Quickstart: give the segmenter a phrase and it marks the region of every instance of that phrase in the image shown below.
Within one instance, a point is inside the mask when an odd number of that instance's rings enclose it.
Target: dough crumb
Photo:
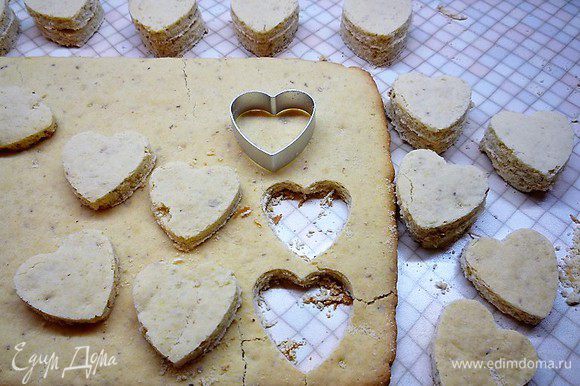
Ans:
[[[344,288],[334,281],[326,279],[324,279],[318,293],[312,296],[306,297],[301,301],[305,304],[312,304],[321,310],[327,307],[333,306],[335,310],[340,305],[352,305],[353,299]]]
[[[449,286],[446,282],[442,281],[438,281],[435,283],[435,287],[441,290],[441,293],[444,294],[448,292],[449,292]]]
[[[466,15],[462,14],[450,9],[448,9],[442,5],[438,5],[440,6],[437,6],[437,10],[442,14],[454,20],[458,20],[461,21],[469,19]]]
[[[574,230],[573,244],[569,251],[569,254],[560,262],[559,266],[560,270],[559,275],[560,282],[563,288],[561,292],[563,297],[566,299],[566,303],[571,306],[579,305],[580,301],[580,226],[576,226]]]
[[[305,342],[299,342],[288,339],[283,341],[279,344],[277,346],[284,356],[290,361],[295,363],[296,361],[296,350],[305,345]]]

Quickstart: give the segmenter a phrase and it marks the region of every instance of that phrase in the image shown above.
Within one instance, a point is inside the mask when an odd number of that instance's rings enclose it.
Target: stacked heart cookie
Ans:
[[[231,0],[231,16],[238,39],[244,48],[258,56],[273,56],[286,48],[293,39],[298,27],[299,17],[299,5],[297,0]]]
[[[132,195],[134,191],[144,184],[145,180],[155,165],[156,156],[152,153],[148,140],[140,134],[133,132],[122,132],[110,137],[91,132],[84,132],[74,136],[65,144],[62,157],[65,175],[75,193],[82,203],[95,210],[104,209],[120,204]]]
[[[478,215],[483,209],[488,191],[487,176],[483,171],[476,167],[468,165],[459,165],[447,164],[445,160],[432,151],[428,150],[413,150],[402,159],[396,183],[397,196],[402,217],[412,237],[424,247],[431,248],[437,248],[447,245],[456,240],[474,223]]]
[[[180,57],[197,43],[208,30],[203,20],[196,0],[168,0],[164,1],[150,0],[131,0],[129,3],[131,16],[145,46],[157,57]]]
[[[438,153],[445,151],[455,142],[461,133],[471,105],[471,87],[460,78],[449,76],[430,78],[418,72],[411,72],[399,76],[393,84],[390,93],[390,103],[388,107],[388,114],[394,127],[398,132],[401,138],[416,148],[430,149]]]
[[[99,0],[68,0],[64,1],[54,0],[25,0],[27,10],[34,20],[41,33],[48,39],[53,41],[58,44],[69,47],[80,47],[86,43],[94,33],[98,30],[104,19],[104,11]]]
[[[498,329],[495,325],[492,314],[481,304],[477,301],[464,299],[455,301],[446,307],[440,317],[431,349],[433,375],[434,385],[447,385],[451,386],[470,385],[524,385],[531,380],[535,373],[538,356],[530,341],[523,335],[515,331]]]
[[[152,173],[150,181],[150,196],[152,203],[152,211],[157,222],[175,244],[177,248],[183,251],[190,251],[209,237],[225,224],[234,212],[241,198],[240,184],[236,171],[228,167],[218,167],[194,168],[183,162],[172,162],[158,168]]]
[[[34,256],[24,262],[18,269],[14,277],[14,283],[17,295],[33,310],[49,320],[64,323],[93,323],[105,319],[112,309],[116,294],[116,287],[118,280],[118,263],[110,240],[98,230],[85,230],[70,235],[65,238],[56,252]]]
[[[39,96],[34,93],[25,90],[17,86],[9,86],[0,89],[0,152],[20,151],[29,148],[43,139],[52,136],[56,129],[57,124],[52,112]]]
[[[405,47],[408,32],[412,18],[412,6],[410,0],[346,0],[343,7],[340,35],[347,46],[358,56],[377,66],[387,66],[395,61]]]
[[[465,247],[461,257],[461,263],[465,276],[471,281],[482,296],[493,304],[500,310],[523,322],[531,324],[537,324],[550,313],[556,294],[558,283],[558,273],[556,257],[552,243],[545,237],[532,229],[522,229],[512,233],[503,241],[487,238],[482,238],[472,241]]]
[[[4,55],[10,51],[16,42],[20,25],[20,21],[11,8],[9,7],[8,0],[0,0],[0,55]]]
[[[560,113],[549,111],[539,111],[528,116],[518,113],[503,111],[493,117],[485,134],[480,144],[480,149],[486,153],[499,175],[515,188],[524,192],[549,190],[554,184],[572,152],[574,141],[574,135],[566,117]]]

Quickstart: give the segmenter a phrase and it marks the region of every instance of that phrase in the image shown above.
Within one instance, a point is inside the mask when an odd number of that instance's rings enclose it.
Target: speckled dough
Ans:
[[[558,283],[558,273],[556,257],[553,246],[548,239],[536,231],[529,229],[522,229],[514,232],[501,242],[490,238],[481,238],[470,242],[465,248],[462,254],[461,263],[465,275],[474,285],[481,295],[503,312],[510,315],[519,320],[531,324],[537,324],[550,313],[556,294]]]
[[[551,188],[571,155],[574,142],[574,134],[566,116],[556,112],[548,111],[539,111],[527,116],[520,113],[503,111],[493,117],[480,145],[481,150],[487,154],[499,175],[511,185],[522,192],[537,191],[547,191]]]
[[[27,149],[45,138],[49,137],[55,132],[57,124],[52,112],[39,96],[18,86],[0,87],[0,152],[9,151],[17,151]]]
[[[344,3],[341,22],[340,33],[343,40],[356,55],[378,66],[390,65],[398,56],[405,46],[406,38],[412,19],[412,6],[410,0],[368,0],[364,1],[354,0],[346,0]]]
[[[249,51],[259,56],[272,56],[281,51],[289,45],[297,31],[299,18],[299,4],[297,0],[232,0],[231,5],[231,15],[235,30],[241,44]]]
[[[132,195],[134,191],[142,185],[154,166],[156,158],[152,152],[148,140],[139,133],[127,131],[109,137],[93,132],[84,132],[76,135],[67,142],[63,150],[63,163],[66,177],[81,202],[95,210],[107,208],[120,204]]]
[[[6,4],[6,0],[0,0],[0,55],[6,55],[14,46],[18,36],[20,26],[20,22],[18,18],[8,5]]]
[[[431,78],[417,72],[410,72],[399,76],[395,81],[389,93],[390,101],[388,109],[390,117],[394,127],[399,133],[401,138],[416,148],[426,148],[440,153],[446,150],[454,143],[461,133],[471,105],[471,88],[466,82],[459,78],[445,75],[439,77]]]
[[[28,12],[35,20],[39,24],[46,28],[57,29],[70,29],[79,30],[86,26],[89,21],[94,17],[97,7],[100,7],[100,0],[25,0],[25,4]]]
[[[116,357],[118,365],[100,368],[87,380],[84,371],[68,371],[63,379],[60,371],[49,371],[43,384],[122,385],[145,384],[182,386],[192,384],[246,385],[359,385],[388,384],[396,347],[396,323],[397,237],[392,166],[389,154],[390,141],[382,99],[371,76],[359,68],[349,68],[333,63],[265,58],[208,60],[210,59],[45,58],[0,58],[0,89],[6,85],[18,85],[42,94],[58,119],[59,133],[34,150],[3,157],[0,175],[0,217],[8,226],[0,226],[0,275],[11,279],[20,264],[40,251],[56,249],[55,241],[70,233],[89,228],[102,229],[110,237],[120,262],[121,276],[115,307],[106,322],[82,329],[49,324],[25,305],[14,292],[12,280],[0,281],[0,368],[9,369],[18,343],[27,342],[15,363],[23,368],[31,354],[56,352],[63,367],[70,363],[77,347],[90,345],[91,353],[105,352]],[[237,171],[244,193],[239,205],[246,215],[233,215],[222,229],[188,254],[180,252],[153,218],[148,189],[137,189],[131,199],[111,210],[93,211],[80,204],[63,175],[62,152],[65,143],[80,132],[93,131],[109,136],[134,129],[150,140],[160,166],[173,162],[185,162],[198,168],[226,166]],[[221,266],[234,273],[242,292],[242,305],[218,346],[178,368],[168,364],[142,336],[131,292],[137,274],[152,262],[182,260],[191,273],[195,273],[195,264],[205,262]],[[305,374],[296,369],[270,340],[253,306],[253,292],[259,279],[272,270],[293,272],[299,279],[320,272],[337,274],[353,296],[350,324],[338,346],[319,367]],[[317,127],[307,148],[292,162],[274,174],[256,165],[240,148],[231,129],[229,109],[232,100],[244,91],[257,89],[273,95],[292,87],[308,92],[317,103]],[[268,226],[268,217],[262,210],[262,200],[269,188],[285,181],[306,187],[321,181],[332,181],[344,187],[351,199],[350,216],[334,244],[310,263],[296,257]],[[20,384],[24,372],[0,371],[0,385]],[[43,366],[34,368],[33,379],[43,376]]]
[[[444,159],[431,150],[421,150],[413,150],[402,159],[397,179],[396,188],[399,205],[403,219],[411,234],[422,246],[433,248],[444,246],[458,239],[473,223],[485,204],[488,187],[486,174],[479,168],[469,165],[461,165],[447,164]]]
[[[33,18],[42,35],[56,43],[68,47],[82,47],[92,36],[98,30],[104,19],[104,11],[99,0],[66,0],[62,1],[52,0],[25,0],[26,6],[29,13]]]
[[[235,170],[223,166],[203,168],[194,168],[183,162],[174,162],[157,168],[152,174],[150,180],[150,195],[152,203],[152,210],[156,220],[180,250],[189,251],[215,233],[219,228],[223,226],[235,210],[241,198],[241,189],[239,180]]]
[[[498,329],[495,325],[492,314],[478,301],[463,299],[454,302],[447,306],[441,315],[432,344],[432,350],[431,357],[432,361],[433,377],[435,385],[449,386],[462,386],[467,385],[490,386],[505,385],[522,386],[532,379],[537,368],[526,363],[523,367],[507,365],[508,361],[522,361],[535,363],[538,359],[535,349],[525,336],[515,331]],[[453,361],[465,361],[482,362],[483,366],[478,368],[474,365],[468,369],[453,365]],[[501,359],[505,362],[503,367],[499,363]],[[496,360],[499,365],[494,367]]]
[[[162,2],[155,0],[130,0],[129,5],[132,19],[146,47],[158,57],[181,56],[195,45],[207,31],[196,0],[171,0]]]
[[[117,260],[111,242],[100,230],[85,230],[65,237],[56,252],[34,256],[25,261],[18,269],[14,277],[14,283],[17,294],[28,306],[48,320],[64,323],[93,323],[103,320],[109,315],[116,296],[117,272]]]
[[[56,43],[66,47],[81,47],[94,35],[101,25],[104,19],[104,11],[99,2],[97,5],[94,15],[82,29],[57,29],[38,24],[37,26],[44,37]]]
[[[241,290],[233,273],[206,261],[189,267],[179,263],[175,264],[159,262],[149,265],[137,275],[133,288],[133,297],[140,324],[147,340],[159,353],[174,365],[178,367],[206,353],[217,345],[232,322],[241,302]]]

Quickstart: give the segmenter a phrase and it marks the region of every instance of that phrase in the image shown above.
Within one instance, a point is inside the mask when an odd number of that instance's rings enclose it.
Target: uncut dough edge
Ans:
[[[76,346],[90,345],[92,353],[102,350],[116,357],[120,365],[100,368],[87,382],[82,371],[67,372],[64,379],[74,384],[103,382],[133,384],[138,380],[156,383],[181,384],[214,381],[224,384],[258,383],[266,384],[321,384],[325,382],[372,384],[388,382],[396,345],[396,228],[394,214],[393,169],[389,155],[389,136],[381,98],[370,75],[359,69],[347,69],[337,64],[263,58],[234,60],[132,59],[4,59],[0,59],[0,84],[25,85],[40,94],[54,111],[60,129],[53,138],[28,151],[0,158],[9,173],[0,173],[1,213],[7,223],[18,225],[0,228],[2,275],[10,279],[21,262],[33,255],[54,251],[61,237],[90,226],[101,230],[110,237],[120,261],[119,295],[108,320],[90,328],[68,328],[48,323],[27,309],[14,292],[11,279],[1,283],[0,342],[7,348],[0,353],[0,383],[20,383],[24,373],[10,370],[16,343],[28,342],[16,359],[21,367],[32,353],[58,352],[61,370],[48,372],[47,381],[62,381],[62,368],[70,364]],[[179,253],[152,217],[147,189],[139,189],[128,201],[114,208],[96,213],[80,204],[65,180],[61,162],[62,145],[73,135],[83,130],[96,130],[105,134],[134,129],[148,136],[159,166],[171,161],[197,162],[197,166],[224,164],[237,169],[244,192],[240,207],[250,206],[251,216],[232,218],[220,231],[190,254]],[[177,370],[166,366],[140,333],[131,295],[133,279],[150,262],[181,257],[190,265],[197,259],[211,259],[234,272],[242,289],[242,306],[220,345],[203,357]],[[351,325],[337,349],[321,366],[304,376],[283,358],[262,328],[253,306],[253,285],[262,274],[273,269],[287,269],[302,277],[323,268],[343,273],[355,297]],[[274,94],[286,88],[297,88],[309,92],[317,102],[317,126],[310,144],[294,162],[275,174],[260,169],[241,152],[229,127],[228,111],[231,100],[245,89],[259,89]],[[320,180],[334,180],[344,185],[352,197],[351,216],[336,243],[324,254],[309,264],[293,255],[270,230],[260,204],[263,193],[274,184],[288,179],[304,186]]]

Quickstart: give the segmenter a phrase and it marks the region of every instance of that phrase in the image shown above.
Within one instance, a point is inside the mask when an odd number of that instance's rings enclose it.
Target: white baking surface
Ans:
[[[546,194],[523,194],[508,186],[494,171],[485,155],[479,152],[477,145],[491,116],[504,108],[514,111],[557,110],[576,121],[579,112],[580,42],[580,5],[579,1],[549,0],[494,0],[414,1],[414,20],[407,46],[399,62],[389,68],[374,68],[352,54],[338,36],[341,0],[301,0],[300,26],[292,45],[280,56],[315,60],[324,59],[350,66],[361,66],[372,73],[384,98],[396,75],[415,69],[429,75],[448,74],[462,77],[472,86],[474,106],[463,134],[454,146],[443,155],[450,162],[478,165],[489,172],[490,190],[485,210],[469,234],[446,250],[434,252],[421,249],[410,238],[403,225],[399,225],[399,305],[397,309],[398,339],[397,355],[392,376],[392,384],[431,384],[428,346],[439,314],[446,304],[458,298],[475,298],[489,307],[499,325],[517,330],[529,336],[542,360],[571,361],[571,369],[539,369],[531,384],[577,384],[580,379],[580,318],[577,307],[568,307],[559,294],[548,318],[534,328],[524,326],[498,312],[479,296],[471,284],[463,278],[457,258],[469,238],[481,235],[502,238],[513,230],[524,227],[533,228],[547,236],[556,246],[559,259],[565,256],[572,239],[573,225],[569,215],[577,215],[580,207],[580,152],[578,123],[573,125],[576,135],[574,153],[553,190]],[[22,22],[22,32],[15,47],[7,56],[116,56],[139,57],[149,56],[131,23],[126,0],[103,1],[106,18],[98,33],[81,49],[62,48],[44,39],[25,10],[22,0],[12,0],[11,5]],[[210,32],[185,57],[249,57],[237,42],[230,20],[228,1],[200,0],[200,7]],[[392,131],[392,159],[396,166],[411,148]],[[449,9],[467,16],[463,21],[453,20],[436,11],[441,2]],[[450,288],[444,292],[436,286],[437,282],[447,282]]]

